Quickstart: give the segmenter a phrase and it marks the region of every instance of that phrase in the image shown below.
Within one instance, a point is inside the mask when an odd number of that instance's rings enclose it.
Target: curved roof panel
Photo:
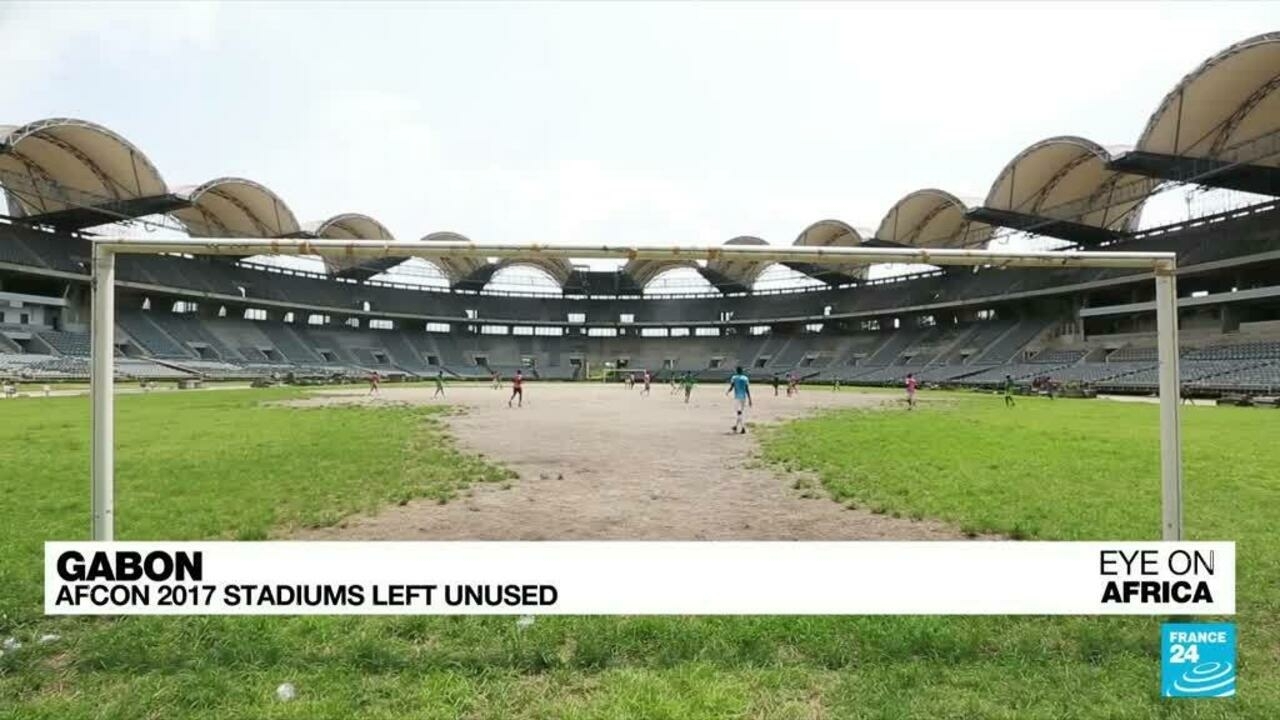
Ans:
[[[768,262],[736,260],[725,260],[717,258],[709,261],[706,268],[713,273],[721,275],[736,283],[749,289],[766,267],[772,263]],[[727,241],[725,245],[768,245],[766,241],[758,237],[752,236],[739,236]]]
[[[1167,94],[1149,120],[1136,146],[1140,151],[1205,158],[1222,158],[1232,148],[1280,129],[1280,93],[1274,92],[1280,85],[1280,33],[1273,32],[1256,36],[1234,44],[1205,61],[1185,77]],[[1274,166],[1280,165],[1280,157],[1271,156],[1256,163]]]
[[[341,239],[394,240],[393,234],[381,223],[368,215],[356,213],[347,213],[334,216],[322,222],[308,224],[307,229],[317,237],[324,239]]]
[[[988,208],[1077,223],[1122,232],[1135,230],[1146,193],[1155,188],[1155,180],[1109,170],[1106,164],[1113,158],[1107,150],[1095,142],[1075,136],[1060,136],[1042,140],[1025,149],[1006,165],[991,187],[984,204]],[[1144,193],[1122,193],[1118,202],[1112,200],[1113,191],[1119,184],[1141,183],[1146,185]]]
[[[644,288],[661,274],[673,269],[686,268],[698,269],[697,263],[691,260],[679,260],[670,259],[666,260],[630,260],[622,267],[622,272],[632,278],[639,287]]]
[[[85,121],[67,118],[51,118],[19,126],[0,126],[0,182],[27,215],[37,215],[66,210],[96,206],[129,199],[166,195],[169,191],[159,172],[136,146],[107,128]]]
[[[198,186],[175,191],[189,199],[191,207],[178,210],[172,213],[186,228],[190,237],[235,237],[274,238],[299,234],[301,228],[293,213],[278,195],[263,185],[243,178],[225,177],[210,181]]]
[[[554,279],[562,286],[568,281],[573,271],[571,264],[565,259],[534,256],[535,257],[505,258],[494,264],[490,270],[495,272],[503,268],[519,265],[529,266],[543,271]],[[490,264],[484,258],[466,257],[442,257],[430,259],[442,270],[452,283],[456,284],[470,277],[478,271]],[[444,231],[432,233],[423,237],[423,241],[473,242],[468,238],[455,232]]]
[[[814,223],[800,233],[793,244],[799,246],[827,247],[832,246],[855,246],[863,243],[863,239],[858,230],[840,220],[826,219]]]
[[[484,259],[471,257],[440,257],[429,260],[438,266],[452,284],[456,285],[487,264]],[[441,241],[446,242],[472,242],[469,238],[458,233],[447,231],[439,231],[427,235],[420,239],[425,242]]]
[[[838,219],[824,219],[810,225],[798,235],[793,244],[797,246],[822,247],[844,246],[851,247],[865,243],[864,232]],[[844,266],[838,270],[830,265],[819,265],[811,263],[784,263],[790,268],[814,278],[835,284],[842,283],[854,278],[864,278],[867,273],[867,266]]]
[[[334,216],[322,222],[308,223],[303,229],[318,238],[341,240],[394,240],[393,236],[387,228],[372,217],[356,213],[347,213]],[[339,273],[360,267],[365,273],[374,274],[385,271],[406,258],[344,258],[324,257],[324,263],[329,273]]]
[[[562,258],[552,258],[540,257],[527,257],[505,258],[499,261],[496,269],[500,270],[504,268],[519,266],[526,266],[535,268],[545,273],[558,283],[562,288],[568,281],[573,271],[572,265],[566,260]]]
[[[927,188],[909,193],[895,203],[883,219],[875,233],[876,239],[910,246],[928,248],[960,248],[983,247],[989,242],[994,229],[989,225],[971,220],[965,215],[969,208],[960,198],[943,190]]]

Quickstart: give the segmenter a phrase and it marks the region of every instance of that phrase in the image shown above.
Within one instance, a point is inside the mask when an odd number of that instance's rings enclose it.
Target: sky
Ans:
[[[400,240],[448,229],[485,242],[717,243],[744,234],[787,245],[811,222],[830,217],[873,230],[897,199],[918,188],[939,187],[964,198],[982,198],[1004,165],[1029,144],[1052,135],[1078,134],[1107,146],[1132,145],[1164,95],[1203,60],[1236,41],[1277,28],[1280,6],[1273,3],[896,3],[566,3],[243,3],[224,4],[0,4],[3,123],[20,124],[49,116],[74,116],[106,125],[140,146],[174,188],[232,174],[260,181],[280,194],[302,222],[358,211],[380,219]]]

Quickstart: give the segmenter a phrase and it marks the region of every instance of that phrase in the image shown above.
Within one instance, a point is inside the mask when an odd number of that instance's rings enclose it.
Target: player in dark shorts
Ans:
[[[1003,385],[1004,401],[1006,407],[1012,407],[1016,404],[1013,397],[1014,381],[1011,375],[1007,374]]]
[[[651,386],[651,375],[649,371],[645,370],[642,375],[643,387],[641,394],[646,395],[650,394]]]
[[[916,395],[918,387],[918,381],[915,379],[913,374],[908,374],[905,380],[905,384],[907,395],[908,405],[908,409],[914,409],[916,405]]]
[[[779,396],[780,379],[777,374],[774,374],[771,381],[775,396]]]
[[[522,407],[523,399],[523,376],[521,370],[517,370],[512,379],[512,389],[513,391],[508,403],[509,407],[512,407],[512,402],[518,400],[517,407]]]

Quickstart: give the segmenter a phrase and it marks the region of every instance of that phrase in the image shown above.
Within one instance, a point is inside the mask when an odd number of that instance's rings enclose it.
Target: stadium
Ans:
[[[1153,539],[1160,524],[1155,407],[1143,401],[1158,391],[1156,302],[1149,272],[1098,268],[882,267],[714,259],[581,262],[539,256],[504,258],[225,257],[171,254],[117,256],[114,376],[120,384],[120,526],[124,539],[1093,539]],[[88,506],[85,393],[90,367],[94,239],[139,237],[403,241],[361,208],[334,207],[328,219],[301,219],[268,184],[236,176],[174,186],[133,139],[86,119],[51,118],[0,128],[0,179],[8,204],[0,225],[0,378],[17,401],[0,403],[0,455],[9,524],[0,581],[18,590],[0,602],[0,636],[18,639],[0,658],[0,695],[23,717],[358,717],[662,717],[1275,717],[1280,711],[1277,489],[1268,406],[1280,406],[1280,33],[1265,33],[1221,49],[1172,86],[1128,147],[1070,135],[1048,137],[1014,154],[979,199],[928,186],[903,195],[872,225],[818,218],[789,241],[735,236],[725,246],[1162,251],[1177,253],[1181,393],[1203,405],[1185,411],[1190,536],[1240,541],[1241,671],[1250,691],[1222,714],[1162,705],[1153,688],[1152,620],[1084,618],[550,618],[516,628],[505,618],[281,620],[277,623],[146,618],[53,627],[37,612],[39,540],[81,537]],[[721,393],[737,367],[751,377],[758,397],[750,446],[724,435],[731,413]],[[1232,198],[1228,204],[1159,223],[1143,220],[1146,206],[1180,193]],[[691,375],[701,385],[684,415],[674,385],[645,400],[619,383],[644,372],[663,384]],[[530,408],[516,416],[490,386],[520,373],[530,382]],[[921,413],[899,412],[908,374],[927,387]],[[790,406],[768,387],[775,378],[794,378],[803,388]],[[425,227],[420,242],[469,241],[460,231]],[[296,704],[277,704],[270,692],[282,681],[301,688]],[[991,393],[1008,390],[1021,402],[1013,416]],[[386,385],[371,399],[362,383],[374,374]],[[448,390],[444,403],[430,393],[438,377]],[[1138,402],[1077,401],[1103,394]],[[894,688],[928,687],[911,700]]]
[[[965,387],[995,386],[1010,376],[1024,386],[1039,378],[1098,391],[1147,394],[1155,389],[1154,306],[1146,278],[1119,271],[938,270],[869,279],[866,272],[793,263],[788,270],[801,281],[757,289],[766,262],[634,261],[606,271],[546,258],[444,259],[435,269],[446,286],[413,286],[395,272],[396,258],[325,263],[324,272],[206,258],[128,257],[119,267],[119,374],[153,379],[359,376],[480,378],[521,368],[537,380],[597,379],[605,369],[649,370],[661,379],[686,372],[719,382],[739,365],[759,376],[798,374],[809,382],[896,386],[910,372],[924,382]],[[1271,280],[1275,268],[1277,180],[1269,165],[1280,139],[1267,99],[1277,38],[1264,34],[1227,49],[1190,73],[1153,113],[1131,151],[1114,151],[1083,137],[1049,137],[1017,153],[995,179],[985,199],[972,206],[944,190],[924,188],[900,198],[872,231],[827,218],[802,229],[793,244],[801,246],[897,245],[924,248],[983,248],[1014,231],[1047,237],[1059,248],[1176,251],[1181,270],[1182,382],[1190,395],[1275,395],[1280,388],[1280,304]],[[11,378],[38,382],[87,378],[89,243],[98,227],[163,215],[193,237],[392,239],[375,218],[352,212],[305,224],[266,186],[244,178],[220,178],[173,190],[140,149],[108,129],[80,120],[48,119],[5,130],[1,163],[10,212],[0,245],[0,287],[8,304],[0,331],[0,365]],[[1248,192],[1261,202],[1137,231],[1146,198],[1180,184]],[[513,266],[531,267],[550,287],[494,286],[494,274]],[[680,270],[697,275],[706,286],[677,294],[661,293],[663,277]],[[453,232],[431,232],[421,242],[466,239]],[[757,237],[737,237],[726,244],[767,244]]]

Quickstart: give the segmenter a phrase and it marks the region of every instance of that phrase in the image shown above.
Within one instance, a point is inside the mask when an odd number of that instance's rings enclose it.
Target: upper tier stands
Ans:
[[[524,297],[517,299],[498,294],[468,294],[338,281],[331,278],[236,266],[221,259],[130,255],[118,257],[118,280],[128,286],[149,289],[168,288],[175,298],[214,294],[220,302],[236,302],[292,309],[312,307],[333,311],[383,313],[462,322],[471,313],[480,320],[512,322],[564,322],[568,313],[583,312],[590,323],[613,324],[622,313],[634,315],[635,323],[714,323],[726,312],[737,322],[821,318],[829,307],[832,315],[888,313],[941,304],[1005,298],[1020,292],[1052,293],[1085,283],[1126,278],[1145,281],[1148,274],[1128,270],[955,268],[909,279],[864,282],[852,287],[772,294],[667,299]],[[1280,207],[1262,206],[1252,211],[1231,213],[1190,223],[1177,231],[1154,232],[1107,247],[1118,250],[1163,250],[1177,252],[1182,266],[1232,259],[1275,250],[1280,244]],[[0,262],[37,272],[56,271],[87,280],[88,242],[72,237],[40,232],[13,225],[0,225]]]

